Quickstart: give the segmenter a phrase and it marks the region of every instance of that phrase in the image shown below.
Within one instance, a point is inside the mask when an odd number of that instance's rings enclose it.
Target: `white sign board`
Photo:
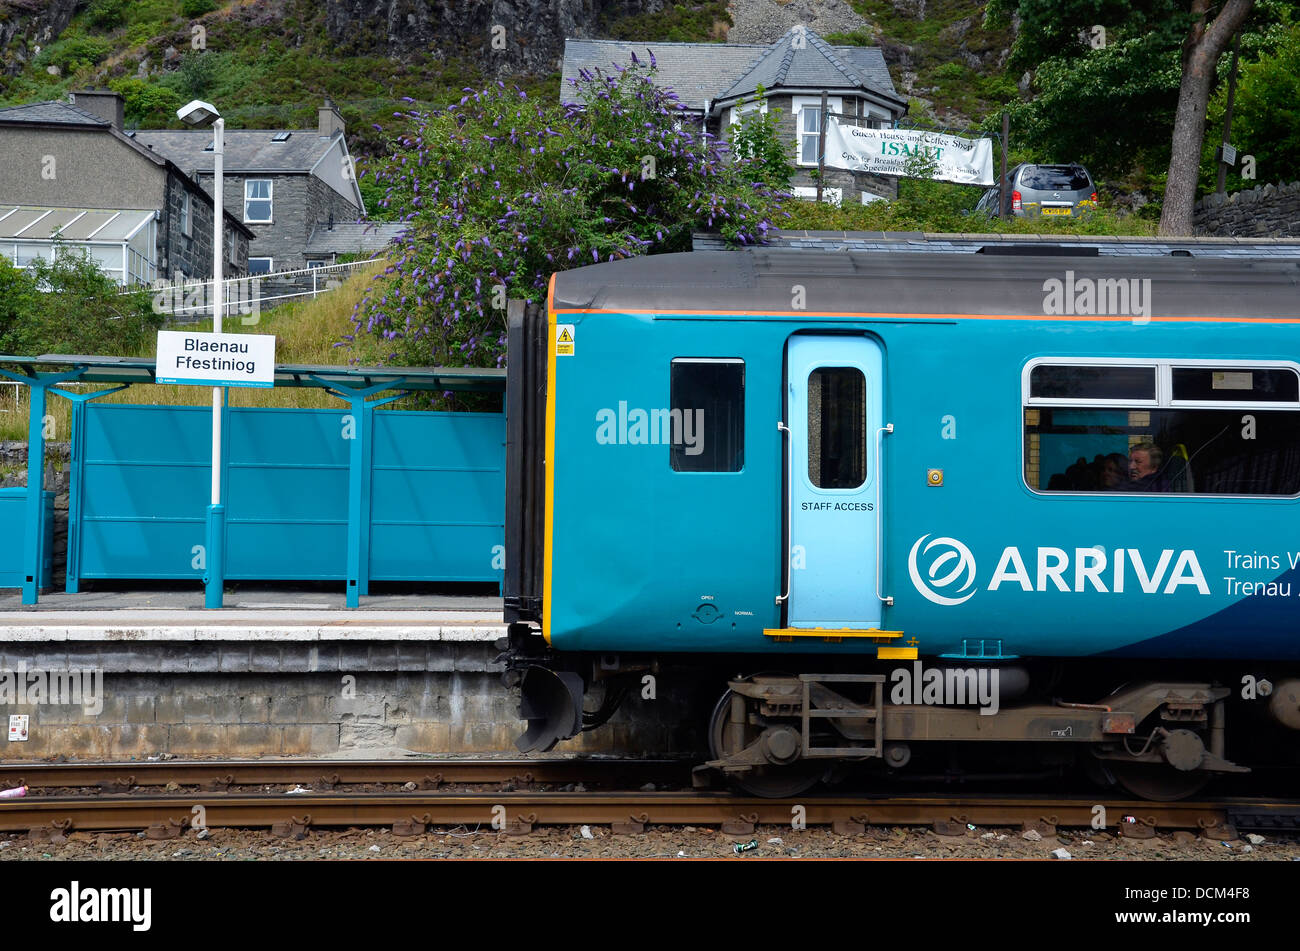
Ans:
[[[168,331],[158,331],[156,357],[156,381],[160,383],[211,385],[268,388],[274,386],[275,352],[275,336],[266,334],[239,334]]]
[[[871,129],[841,124],[832,118],[826,127],[825,166],[889,176],[908,176],[908,164],[918,159],[926,159],[934,164],[933,179],[973,185],[988,186],[994,184],[992,139],[968,139],[929,132],[910,130]]]

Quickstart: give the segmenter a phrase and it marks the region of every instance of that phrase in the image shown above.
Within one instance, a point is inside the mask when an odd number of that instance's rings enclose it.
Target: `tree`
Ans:
[[[1034,157],[1047,161],[1083,160],[1098,172],[1124,172],[1136,164],[1169,163],[1161,230],[1164,234],[1189,234],[1206,111],[1220,54],[1243,23],[1255,0],[1225,0],[1212,20],[1213,0],[990,0],[987,16],[994,23],[1018,14],[1022,24],[1007,64],[1012,68],[1037,69],[1036,84],[1043,95],[1034,102],[1010,107],[1017,138]],[[1259,0],[1274,15],[1286,16],[1276,0]]]
[[[101,271],[87,253],[56,245],[52,262],[38,257],[27,270],[19,269],[0,259],[0,352],[27,355],[54,353],[129,355],[140,352],[163,322],[162,316],[154,312],[149,295],[145,290],[125,290]]]
[[[500,83],[467,95],[443,112],[407,112],[408,130],[394,144],[391,159],[368,174],[385,187],[385,203],[411,226],[396,258],[356,308],[354,334],[377,338],[389,359],[409,365],[492,366],[504,362],[506,299],[542,300],[554,271],[654,252],[689,250],[692,230],[712,229],[740,245],[762,242],[782,197],[762,180],[762,167],[752,159],[734,158],[686,112],[675,96],[652,83],[653,69],[635,61],[632,66],[609,73],[584,71],[574,88],[580,106],[546,105]]]
[[[744,102],[759,104],[760,108],[744,113],[730,129],[730,143],[734,156],[754,161],[756,177],[773,188],[788,189],[795,170],[791,160],[789,140],[781,132],[779,125],[780,110],[764,110],[765,90],[760,84],[754,97]],[[737,109],[744,103],[738,103]]]
[[[1160,224],[1160,235],[1190,235],[1193,230],[1193,207],[1196,195],[1206,112],[1218,59],[1251,10],[1254,0],[1226,0],[1216,16],[1208,22],[1211,0],[1192,0],[1192,12],[1198,16],[1183,44],[1182,75],[1171,148],[1171,155]]]

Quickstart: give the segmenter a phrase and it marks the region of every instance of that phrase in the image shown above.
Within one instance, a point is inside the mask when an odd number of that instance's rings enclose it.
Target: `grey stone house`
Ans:
[[[303,130],[224,130],[223,197],[225,204],[254,234],[249,250],[249,271],[253,274],[297,269],[332,262],[332,254],[308,252],[313,233],[341,222],[355,222],[364,217],[365,209],[346,142],[344,121],[328,99],[318,111],[318,128]],[[211,191],[214,165],[210,130],[169,130],[136,132],[136,140],[175,163]]]
[[[879,48],[832,46],[810,30],[797,26],[771,45],[696,43],[647,43],[567,39],[562,67],[561,102],[576,102],[573,82],[581,70],[610,72],[615,64],[626,67],[634,54],[643,63],[653,54],[657,67],[654,82],[673,91],[689,114],[720,137],[748,111],[780,112],[779,128],[789,143],[791,161],[796,170],[791,189],[798,197],[815,197],[822,94],[827,96],[828,110],[842,123],[889,129],[906,113],[907,103],[896,92]],[[864,202],[897,196],[897,179],[827,168],[823,196],[825,200]],[[762,102],[754,100],[760,85],[766,91]]]
[[[123,102],[117,93],[78,91],[71,102],[53,101],[0,109],[0,252],[21,267],[38,257],[49,258],[54,240],[87,250],[105,272],[126,284],[146,284],[180,277],[204,279],[212,276],[213,201],[207,192],[173,162],[144,146],[122,130]],[[252,232],[230,213],[224,214],[223,272],[226,277],[245,273]]]

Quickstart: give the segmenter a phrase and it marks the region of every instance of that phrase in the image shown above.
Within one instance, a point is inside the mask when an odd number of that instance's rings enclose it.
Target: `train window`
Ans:
[[[811,372],[808,382],[808,476],[814,486],[825,489],[856,489],[866,482],[866,391],[865,378],[861,370],[851,367],[822,367]]]
[[[1024,470],[1026,483],[1037,492],[1162,493],[1292,497],[1300,494],[1300,375],[1295,367],[1251,362],[1178,361],[1157,359],[1146,365],[1123,365],[1119,361],[1097,360],[1095,364],[1068,365],[1058,359],[1030,365],[1025,371]]]
[[[1172,400],[1177,401],[1291,403],[1300,403],[1300,379],[1294,369],[1286,367],[1184,367],[1174,366],[1172,370]]]
[[[1025,471],[1027,484],[1039,491],[1171,493],[1224,495],[1293,496],[1300,492],[1300,411],[1219,409],[1091,409],[1035,407],[1025,410]]]
[[[740,472],[744,462],[744,408],[745,366],[741,359],[679,358],[672,360],[670,378],[670,396],[671,408],[667,425],[671,427],[670,465],[675,472]]]
[[[1029,394],[1032,399],[1151,401],[1156,399],[1156,368],[1151,366],[1096,365],[1092,366],[1075,365],[1038,364],[1031,369]]]

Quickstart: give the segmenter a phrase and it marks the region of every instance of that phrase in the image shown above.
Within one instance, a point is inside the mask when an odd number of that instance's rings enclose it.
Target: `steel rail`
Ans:
[[[419,759],[350,760],[304,759],[124,761],[71,763],[11,763],[0,765],[0,788],[10,788],[25,785],[34,789],[109,786],[124,789],[165,785],[234,786],[313,784],[324,785],[397,784],[413,782],[431,789],[440,784],[513,783],[615,783],[640,785],[650,781],[690,785],[690,763],[685,760],[567,759]]]
[[[1107,831],[1125,830],[1121,820],[1129,816],[1148,829],[1203,829],[1212,834],[1224,827],[1230,814],[1259,816],[1263,822],[1290,823],[1300,812],[1300,803],[1245,799],[1174,803],[1158,803],[1098,798],[1071,799],[1003,796],[970,798],[805,796],[794,800],[767,800],[715,792],[623,792],[611,793],[463,792],[417,793],[243,794],[98,795],[89,797],[32,797],[0,801],[0,832],[39,829],[90,830],[137,830],[157,824],[182,828],[201,805],[207,827],[264,827],[294,821],[305,827],[331,827],[415,822],[418,826],[477,825],[488,831],[503,822],[528,826],[620,823],[718,825],[787,825],[799,818],[809,826],[848,823],[867,825],[944,825],[964,835],[966,823],[977,827],[1033,825],[1090,828],[1099,804],[1107,809]]]

